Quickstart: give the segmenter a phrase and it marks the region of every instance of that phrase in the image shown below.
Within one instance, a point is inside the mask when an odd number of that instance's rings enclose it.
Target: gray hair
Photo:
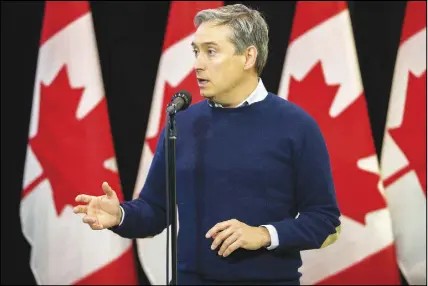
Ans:
[[[204,22],[210,21],[214,21],[218,23],[218,25],[226,25],[230,27],[232,31],[231,42],[235,45],[236,53],[241,54],[245,51],[246,48],[252,45],[256,47],[258,53],[255,65],[258,75],[260,76],[266,63],[268,54],[268,26],[260,12],[249,8],[241,4],[236,4],[234,5],[229,5],[214,9],[209,9],[203,10],[197,13],[194,19],[194,24],[197,27]]]

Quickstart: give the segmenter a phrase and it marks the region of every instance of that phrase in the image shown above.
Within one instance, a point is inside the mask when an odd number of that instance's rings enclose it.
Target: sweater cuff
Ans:
[[[264,227],[265,227],[268,231],[270,235],[271,242],[270,246],[267,247],[268,250],[272,250],[278,247],[279,245],[279,240],[278,233],[275,227],[271,225],[260,225]]]
[[[119,224],[119,226],[121,226],[123,222],[125,215],[124,209],[123,209],[121,205],[120,207],[122,214],[121,220]]]

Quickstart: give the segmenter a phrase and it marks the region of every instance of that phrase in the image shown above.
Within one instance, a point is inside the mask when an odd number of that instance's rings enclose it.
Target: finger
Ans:
[[[95,217],[86,215],[83,219],[82,218],[83,222],[88,224],[91,228],[91,229],[96,230],[102,230],[104,228],[102,224],[99,223],[97,218]]]
[[[238,240],[239,236],[239,234],[235,232],[226,239],[223,243],[218,253],[220,255],[222,255],[229,246],[237,240]]]
[[[79,213],[83,213],[87,214],[88,210],[88,206],[86,205],[79,205],[75,207],[74,207],[73,211],[75,214]]]
[[[88,225],[97,224],[98,221],[96,217],[87,215],[83,217],[82,220],[85,223],[90,224]]]
[[[242,241],[241,239],[237,239],[235,242],[230,245],[229,246],[225,251],[223,254],[223,257],[227,257],[228,256],[233,252],[242,246]]]
[[[76,202],[81,202],[88,203],[92,200],[93,196],[92,196],[81,194],[82,195],[78,195],[75,199]]]
[[[107,182],[103,182],[102,187],[103,190],[107,196],[107,197],[111,198],[115,193],[112,188],[111,188]]]
[[[231,235],[234,233],[232,229],[231,228],[227,228],[229,229],[224,230],[218,234],[214,241],[213,242],[211,246],[212,251],[213,250],[217,248],[221,243]]]
[[[91,229],[96,230],[101,230],[103,229],[103,225],[101,224],[100,224],[94,223],[96,224],[92,224],[90,225]]]
[[[213,227],[206,233],[206,238],[210,238],[211,237],[220,231],[222,231],[227,228],[232,224],[232,220],[227,220],[229,221],[225,221],[218,223]]]

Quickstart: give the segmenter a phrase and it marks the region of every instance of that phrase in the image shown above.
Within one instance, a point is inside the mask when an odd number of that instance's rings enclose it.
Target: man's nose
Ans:
[[[203,58],[200,54],[195,57],[194,65],[194,69],[197,71],[199,70],[203,70],[205,69],[205,65],[203,59]]]

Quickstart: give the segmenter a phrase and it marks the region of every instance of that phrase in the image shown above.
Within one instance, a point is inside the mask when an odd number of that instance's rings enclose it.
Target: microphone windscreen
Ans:
[[[181,109],[181,110],[185,110],[186,109],[190,106],[192,101],[192,97],[190,92],[186,90],[181,90],[174,94],[173,99],[177,97],[179,97],[183,99],[184,101],[184,103]]]

